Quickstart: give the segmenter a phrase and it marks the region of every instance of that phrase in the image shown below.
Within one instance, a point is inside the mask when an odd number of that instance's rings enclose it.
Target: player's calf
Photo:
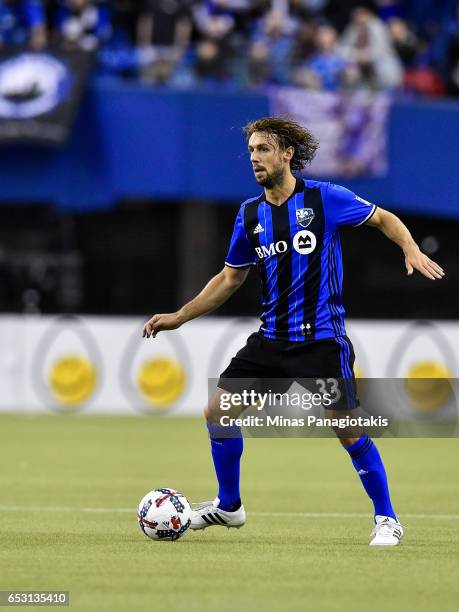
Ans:
[[[212,456],[219,486],[217,500],[195,505],[192,517],[191,529],[202,529],[212,525],[221,525],[229,527],[241,527],[245,522],[245,512],[241,502],[239,485],[240,475],[240,460],[243,450],[243,440],[240,428],[222,425],[221,418],[225,414],[232,418],[237,418],[241,412],[241,406],[233,406],[226,401],[229,394],[225,390],[217,388],[204,411],[210,438]]]

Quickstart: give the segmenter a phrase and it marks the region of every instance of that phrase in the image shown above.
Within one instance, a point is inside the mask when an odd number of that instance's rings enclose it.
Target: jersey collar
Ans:
[[[270,202],[265,198],[264,199],[265,202],[271,206],[273,206],[277,208],[282,206],[290,200],[296,193],[300,193],[303,192],[305,185],[303,179],[296,177],[296,182],[294,190],[291,194],[285,201],[278,205],[273,204]]]

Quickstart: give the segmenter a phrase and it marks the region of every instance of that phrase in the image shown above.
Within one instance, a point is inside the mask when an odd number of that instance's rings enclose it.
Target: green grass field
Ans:
[[[146,538],[136,524],[137,503],[146,492],[159,486],[171,486],[183,491],[193,502],[211,498],[216,492],[207,436],[200,419],[171,418],[58,416],[1,416],[0,525],[0,590],[70,590],[70,609],[88,611],[168,610],[173,611],[329,611],[457,611],[459,599],[459,439],[379,440],[392,486],[393,501],[407,532],[402,546],[392,549],[368,548],[371,508],[347,455],[334,439],[248,439],[243,459],[243,496],[249,523],[240,531],[215,527],[199,533],[189,532],[178,542],[154,542]]]

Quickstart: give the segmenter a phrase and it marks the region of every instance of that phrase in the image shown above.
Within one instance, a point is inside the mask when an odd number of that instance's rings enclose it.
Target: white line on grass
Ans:
[[[26,509],[28,513],[33,512],[72,512],[95,513],[125,513],[136,514],[135,508],[102,508],[80,507],[62,507],[50,506],[32,507],[27,505],[25,506],[0,506],[0,512],[20,512]],[[248,512],[248,516],[271,517],[288,517],[311,518],[368,518],[372,515],[364,513],[342,513],[320,512]],[[416,514],[408,513],[400,515],[401,518],[418,519],[453,520],[459,520],[459,514]]]

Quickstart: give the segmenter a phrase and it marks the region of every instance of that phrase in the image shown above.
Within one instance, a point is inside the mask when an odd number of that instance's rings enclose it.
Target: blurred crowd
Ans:
[[[399,90],[427,96],[459,95],[459,0],[96,0],[0,0],[0,47],[27,46],[36,52],[55,45],[68,49],[79,49],[96,54],[98,73],[140,80],[146,83],[184,87],[205,86],[259,88],[275,84],[330,91],[346,89]]]

